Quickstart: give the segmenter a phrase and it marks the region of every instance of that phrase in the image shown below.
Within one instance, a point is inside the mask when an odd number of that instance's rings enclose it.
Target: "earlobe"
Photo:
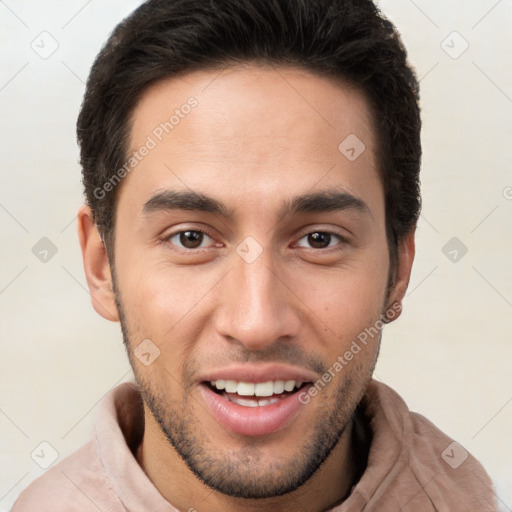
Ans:
[[[394,285],[389,295],[388,304],[385,315],[388,324],[400,316],[402,311],[402,302],[409,284],[410,277],[415,254],[415,227],[413,227],[409,233],[398,243],[398,254],[397,271]]]
[[[106,319],[112,321],[118,321],[119,319],[117,308],[115,302],[115,295],[113,291],[111,271],[105,247],[93,219],[92,213],[89,206],[83,205],[79,210],[77,215],[78,223],[78,234],[82,253],[84,268],[93,306],[97,313]]]

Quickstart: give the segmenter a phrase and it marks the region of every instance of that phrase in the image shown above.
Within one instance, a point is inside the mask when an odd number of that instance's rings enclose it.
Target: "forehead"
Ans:
[[[300,69],[247,65],[219,70],[203,70],[158,82],[147,89],[133,111],[129,154],[144,153],[124,180],[122,194],[138,195],[142,203],[158,190],[169,188],[191,189],[213,195],[245,199],[245,203],[270,204],[290,191],[305,192],[320,184],[322,188],[340,186],[357,196],[373,191],[380,194],[376,161],[374,137],[369,109],[363,94],[343,82],[321,77]]]

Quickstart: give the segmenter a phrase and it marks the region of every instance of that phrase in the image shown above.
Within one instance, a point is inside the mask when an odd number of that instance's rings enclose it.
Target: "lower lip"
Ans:
[[[298,398],[300,392],[296,392],[281,399],[276,403],[265,406],[251,407],[242,406],[232,402],[220,395],[216,393],[205,384],[201,384],[200,387],[201,392],[208,406],[216,420],[226,429],[237,434],[248,436],[260,436],[270,434],[285,427],[293,418],[298,412],[303,405]]]

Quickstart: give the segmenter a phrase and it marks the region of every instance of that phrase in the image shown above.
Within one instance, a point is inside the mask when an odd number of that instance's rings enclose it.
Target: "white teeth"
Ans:
[[[295,387],[295,381],[291,380],[284,382],[284,389],[289,392],[293,391],[293,390]]]
[[[270,405],[276,403],[280,401],[280,399],[276,398],[275,398],[268,399],[260,399],[258,402],[259,406],[263,406]]]
[[[224,390],[228,393],[235,393],[241,396],[271,397],[273,395],[278,395],[283,393],[284,391],[291,392],[296,388],[301,388],[302,382],[292,380],[284,381],[285,380],[270,381],[259,383],[254,383],[242,381],[226,380],[219,379],[215,381],[210,382],[212,386],[218,390]]]
[[[254,396],[255,392],[255,383],[239,382],[237,386],[237,388],[236,392],[238,395],[245,396]]]
[[[255,401],[251,399],[246,399],[238,398],[234,401],[239,405],[249,407],[257,407],[259,406],[258,402]]]
[[[257,383],[254,388],[254,393],[256,396],[263,397],[268,397],[273,395],[274,393],[274,386],[272,381],[267,381],[269,382],[261,383]]]
[[[231,395],[224,395],[228,400],[239,405],[246,407],[261,407],[269,405],[276,403],[280,401],[278,398],[264,399],[257,400],[253,399],[242,398],[234,397]]]
[[[285,382],[281,380],[277,381],[276,380],[273,384],[273,390],[274,394],[279,394],[284,392],[285,386]]]
[[[231,393],[236,393],[237,391],[237,381],[227,380],[225,382],[225,388],[226,392]]]

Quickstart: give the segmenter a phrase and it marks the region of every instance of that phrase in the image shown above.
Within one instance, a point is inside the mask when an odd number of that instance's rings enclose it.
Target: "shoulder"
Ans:
[[[491,479],[482,465],[464,446],[451,438],[443,432],[429,420],[420,414],[411,412],[408,417],[410,426],[406,438],[409,468],[418,481],[425,483],[428,475],[430,481],[429,490],[432,496],[442,496],[448,492],[453,503],[467,503],[475,507],[474,510],[494,510],[495,493]]]
[[[427,499],[438,508],[456,509],[461,506],[466,506],[468,510],[489,511],[496,510],[495,493],[491,479],[479,461],[460,444],[452,439],[423,415],[410,411],[402,398],[394,390],[382,383],[373,381],[369,389],[370,407],[374,416],[372,427],[387,432],[385,439],[387,443],[395,446],[396,453],[388,456],[394,461],[397,477],[396,484],[399,489],[416,489],[415,499]]]
[[[32,512],[36,510],[40,512],[97,512],[98,510],[125,511],[108,482],[107,476],[98,457],[94,440],[92,440],[48,470],[42,475],[36,479],[20,494],[13,507],[11,512]]]

